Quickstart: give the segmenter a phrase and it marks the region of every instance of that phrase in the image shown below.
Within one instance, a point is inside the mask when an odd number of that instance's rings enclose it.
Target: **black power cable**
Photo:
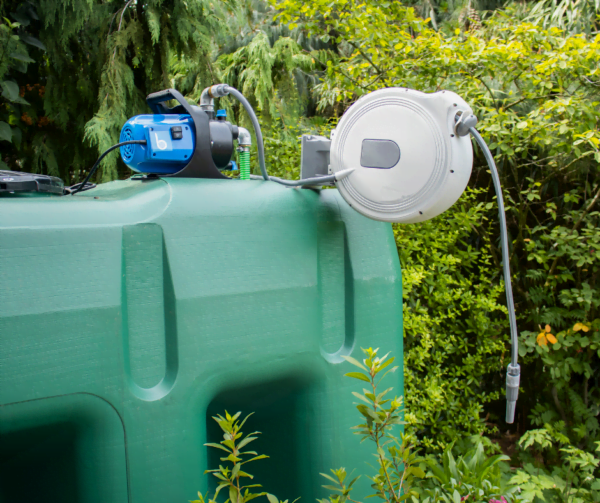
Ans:
[[[131,140],[118,143],[110,147],[104,152],[100,156],[92,167],[89,173],[86,177],[83,182],[74,185],[70,187],[71,191],[71,196],[81,191],[88,190],[94,187],[87,186],[90,179],[93,175],[98,167],[100,163],[107,154],[119,147],[130,144],[147,144],[146,140]]]

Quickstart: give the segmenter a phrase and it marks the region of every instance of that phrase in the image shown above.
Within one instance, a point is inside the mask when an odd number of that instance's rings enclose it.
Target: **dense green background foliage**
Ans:
[[[199,80],[210,81],[210,54],[213,38],[222,29],[223,19],[208,2],[172,0],[131,1],[57,0],[25,1],[5,0],[0,6],[0,14],[6,21],[2,24],[3,36],[12,38],[21,48],[3,50],[0,62],[0,79],[3,89],[0,112],[0,124],[9,124],[15,141],[2,145],[2,162],[11,168],[60,176],[68,183],[77,179],[95,160],[98,150],[103,151],[117,141],[123,123],[131,116],[146,110],[144,99],[147,93],[170,86],[171,65],[183,59]],[[115,153],[104,162],[101,179],[107,181],[129,172],[121,165],[118,171]],[[12,141],[7,132],[4,141]]]
[[[329,132],[345,109],[362,94],[387,86],[409,87],[429,92],[445,89],[455,91],[471,104],[480,121],[479,128],[494,153],[505,191],[523,370],[521,395],[515,425],[504,424],[503,378],[508,358],[508,338],[495,200],[488,171],[478,150],[469,190],[449,212],[423,224],[394,227],[404,278],[406,417],[410,431],[425,452],[435,453],[472,434],[487,435],[512,456],[512,465],[523,466],[518,479],[532,496],[553,501],[592,501],[594,477],[599,475],[596,450],[600,437],[600,286],[598,279],[600,260],[600,136],[597,117],[600,100],[600,42],[597,17],[598,4],[591,1],[550,0],[507,6],[492,2],[399,2],[368,0],[244,0],[223,2],[164,0],[141,1],[57,0],[22,1],[6,0],[1,5],[0,44],[0,168],[57,174],[69,183],[80,179],[100,151],[116,141],[122,122],[145,109],[143,98],[149,92],[174,85],[195,100],[204,86],[222,80],[243,90],[262,116],[269,171],[287,178],[299,177],[300,134]],[[129,176],[115,154],[106,160],[97,180]],[[246,124],[245,115],[228,100],[221,100],[238,123]]]

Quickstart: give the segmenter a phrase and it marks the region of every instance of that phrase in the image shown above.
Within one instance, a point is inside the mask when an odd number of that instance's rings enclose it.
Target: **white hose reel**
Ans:
[[[356,210],[369,218],[390,222],[411,223],[425,221],[438,215],[447,209],[460,197],[468,183],[472,168],[473,154],[470,137],[455,134],[455,119],[458,112],[470,116],[472,111],[465,101],[453,92],[443,91],[432,94],[401,88],[387,88],[365,95],[346,111],[331,136],[330,169],[331,174],[353,168],[352,174],[336,183],[343,198]]]
[[[518,364],[518,344],[516,319],[508,260],[508,238],[500,181],[493,157],[484,141],[475,128],[477,120],[468,104],[452,91],[442,91],[430,94],[403,88],[387,88],[365,95],[345,112],[331,136],[329,173],[334,176],[337,188],[347,203],[357,211],[372,219],[388,222],[415,223],[430,219],[442,213],[456,202],[467,186],[472,169],[473,155],[470,133],[481,148],[490,168],[498,201],[503,266],[512,345],[511,360],[507,370],[506,389],[507,404],[506,423],[513,423],[520,380],[520,368]]]

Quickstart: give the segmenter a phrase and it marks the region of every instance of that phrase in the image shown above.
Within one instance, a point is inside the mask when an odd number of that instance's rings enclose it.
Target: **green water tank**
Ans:
[[[336,190],[302,190],[285,188],[272,182],[180,179],[114,181],[74,196],[21,197],[18,193],[0,195],[0,502],[123,503],[185,503],[213,484],[203,470],[218,465],[218,452],[203,446],[207,441],[218,442],[221,436],[211,417],[224,411],[254,413],[244,429],[264,432],[254,447],[271,458],[254,463],[255,480],[281,499],[300,497],[307,503],[327,494],[319,473],[340,466],[368,474],[371,448],[349,430],[360,421],[351,392],[362,387],[342,374],[353,370],[341,355],[361,356],[360,347],[380,347],[402,360],[402,303],[400,266],[390,225],[366,219],[347,205]],[[402,393],[402,369],[386,379],[398,395]],[[358,491],[364,496],[369,481],[363,477]]]

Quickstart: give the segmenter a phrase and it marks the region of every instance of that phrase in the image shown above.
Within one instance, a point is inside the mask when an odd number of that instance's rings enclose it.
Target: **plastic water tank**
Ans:
[[[92,502],[113,503],[186,502],[213,483],[203,470],[219,465],[218,455],[203,445],[221,438],[210,417],[223,411],[253,413],[245,428],[264,432],[252,446],[271,457],[255,463],[256,480],[281,499],[301,497],[306,503],[325,495],[319,473],[341,466],[362,471],[370,451],[349,429],[361,420],[352,403],[353,380],[342,376],[352,368],[341,355],[361,356],[360,347],[381,347],[402,361],[402,305],[400,268],[391,225],[370,220],[351,209],[335,190],[291,190],[271,182],[185,179],[114,181],[74,196],[35,198],[0,197],[0,466],[0,501]],[[402,393],[402,369],[388,379],[398,395]],[[368,480],[359,480],[358,497],[365,496]]]

